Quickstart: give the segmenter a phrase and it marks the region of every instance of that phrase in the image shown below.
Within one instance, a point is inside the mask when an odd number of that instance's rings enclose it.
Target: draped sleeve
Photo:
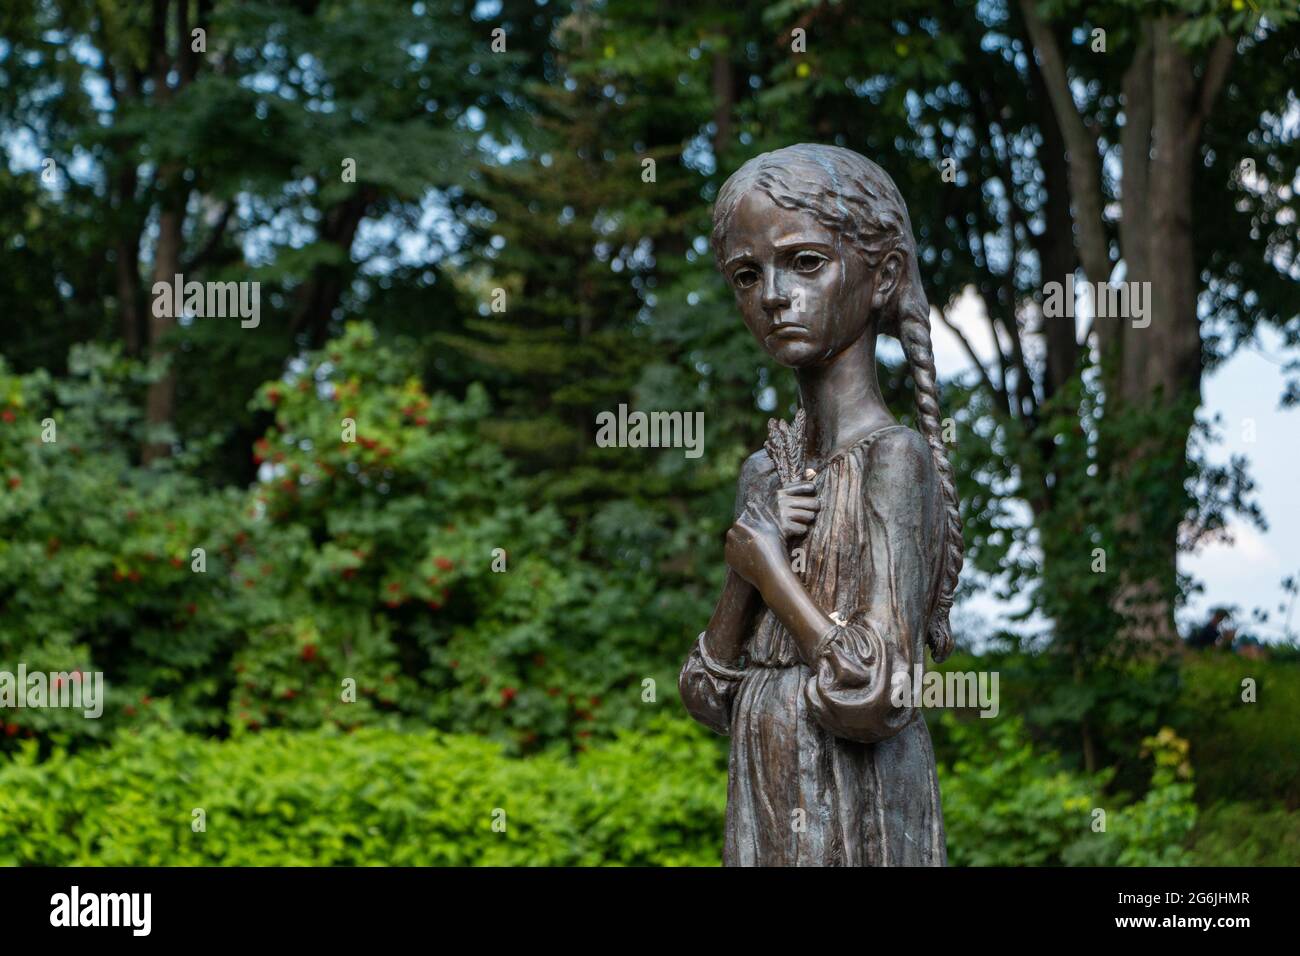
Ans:
[[[806,702],[814,719],[836,736],[870,744],[896,735],[914,718],[917,704],[910,693],[915,666],[924,664],[924,639],[938,576],[943,516],[937,473],[926,441],[914,430],[900,427],[888,431],[862,450],[860,500],[845,502],[845,512],[856,512],[857,533],[862,536],[855,551],[863,578],[858,603],[833,616],[835,624],[821,640],[810,663],[813,674],[805,686]]]
[[[744,669],[722,665],[709,655],[704,645],[705,632],[701,632],[682,669],[679,679],[679,691],[686,709],[696,721],[720,734],[729,734],[731,723],[731,705],[740,682],[745,673]]]

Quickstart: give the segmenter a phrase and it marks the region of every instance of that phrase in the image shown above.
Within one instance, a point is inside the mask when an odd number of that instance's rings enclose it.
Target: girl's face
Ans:
[[[731,216],[722,257],[722,272],[732,286],[746,325],[761,345],[781,365],[793,368],[821,365],[857,341],[866,330],[871,311],[875,278],[860,256],[837,235],[805,211],[780,208],[761,190],[751,190],[740,199]]]

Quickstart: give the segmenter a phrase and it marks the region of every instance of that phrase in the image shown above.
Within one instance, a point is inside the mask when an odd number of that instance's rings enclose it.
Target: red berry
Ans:
[[[435,559],[435,563],[438,568],[445,571],[451,570],[454,566],[453,562],[450,559],[440,556]]]
[[[501,696],[503,704],[507,704],[515,698],[516,692],[515,688],[511,687],[506,687],[501,691]]]
[[[315,659],[317,652],[317,646],[314,644],[307,644],[302,648],[300,656],[303,661],[309,662]]]

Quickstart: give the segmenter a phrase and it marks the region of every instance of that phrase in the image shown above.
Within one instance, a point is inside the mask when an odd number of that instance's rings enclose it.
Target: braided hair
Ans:
[[[945,518],[940,582],[925,639],[936,662],[944,660],[954,648],[948,616],[965,554],[953,470],[942,439],[937,379],[930,333],[930,310],[921,283],[914,236],[904,200],[890,176],[874,162],[848,149],[828,145],[801,144],[756,156],[737,170],[722,186],[714,206],[712,246],[720,268],[729,220],[741,198],[753,189],[761,190],[779,207],[807,212],[829,229],[844,237],[872,271],[893,251],[904,258],[907,280],[880,313],[875,330],[899,338],[913,379],[919,431],[928,443],[940,482]]]

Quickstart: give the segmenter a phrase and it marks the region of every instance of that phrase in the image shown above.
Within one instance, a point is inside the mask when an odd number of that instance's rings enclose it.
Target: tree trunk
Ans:
[[[146,424],[150,427],[169,425],[174,419],[176,380],[168,337],[176,326],[176,317],[165,314],[160,316],[157,309],[150,308],[150,358],[167,362],[167,366],[162,376],[149,387],[146,398]],[[180,272],[180,263],[185,206],[183,196],[180,207],[164,209],[160,214],[158,239],[155,250],[153,281],[171,284]],[[143,453],[144,464],[169,455],[171,450],[169,442],[146,442]]]
[[[1133,490],[1132,508],[1116,523],[1123,554],[1117,555],[1121,576],[1117,605],[1129,623],[1122,637],[1172,644],[1177,636],[1172,612],[1177,580],[1178,529],[1186,508],[1186,449],[1200,392],[1201,344],[1197,305],[1199,288],[1192,233],[1192,183],[1202,127],[1227,72],[1235,45],[1222,37],[1207,60],[1198,89],[1192,56],[1172,38],[1181,20],[1167,16],[1142,23],[1137,50],[1123,80],[1125,124],[1120,141],[1123,158],[1119,244],[1128,282],[1150,282],[1145,323],[1134,323],[1135,316],[1093,320],[1103,364],[1107,422],[1125,410],[1159,413],[1159,427],[1121,448],[1103,421],[1102,464]],[[1069,183],[1078,253],[1089,281],[1107,283],[1110,270],[1097,144],[1074,103],[1068,74],[1054,33],[1038,14],[1034,0],[1021,0],[1020,7],[1069,159]],[[1156,495],[1135,485],[1140,468],[1172,493]],[[1150,471],[1153,461],[1166,465],[1159,474]]]
[[[714,122],[715,130],[713,144],[715,157],[720,157],[730,144],[732,133],[732,115],[735,99],[734,78],[728,50],[724,48],[714,53],[712,64],[712,89],[714,108]]]

